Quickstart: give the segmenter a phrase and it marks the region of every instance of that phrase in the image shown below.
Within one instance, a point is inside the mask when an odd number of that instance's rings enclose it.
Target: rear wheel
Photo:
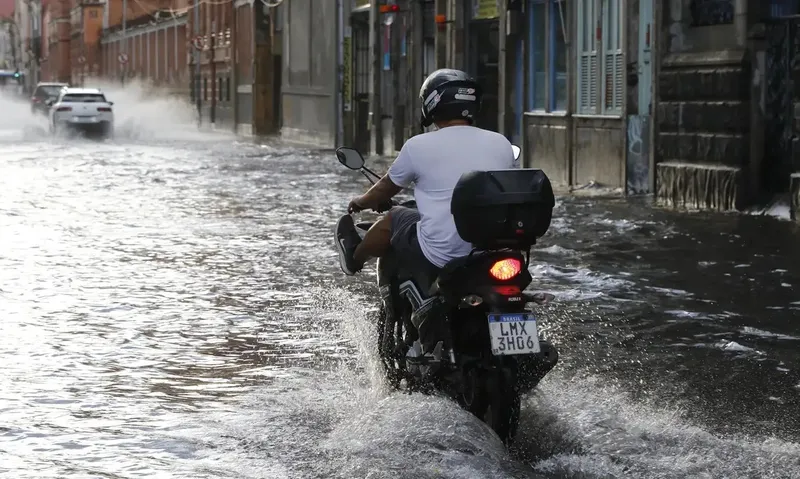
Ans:
[[[384,373],[389,384],[394,390],[399,388],[402,377],[396,356],[395,325],[389,323],[384,303],[380,307],[377,325],[377,331],[378,353],[384,368]]]
[[[476,368],[467,372],[464,376],[463,392],[458,400],[464,408],[483,421],[492,428],[506,445],[510,444],[518,428],[521,402],[519,394],[513,386],[512,382],[507,379],[505,374],[498,370],[488,371]]]
[[[504,392],[498,391],[490,401],[489,407],[484,416],[484,421],[497,433],[499,437],[507,446],[511,444],[518,428],[521,405],[521,399],[519,394],[512,391]]]

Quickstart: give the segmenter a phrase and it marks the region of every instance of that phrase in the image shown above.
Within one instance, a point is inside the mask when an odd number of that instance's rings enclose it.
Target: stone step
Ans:
[[[684,68],[672,70],[662,70],[659,76],[659,96],[661,101],[683,101],[687,100],[700,101],[716,101],[737,100],[750,97],[750,78],[745,69],[740,67],[722,67],[718,68]]]
[[[732,211],[739,209],[740,197],[741,168],[720,164],[696,164],[681,160],[667,160],[656,164],[656,202],[660,205],[679,209],[700,210]]]
[[[702,165],[715,164],[725,165],[729,167],[739,167],[744,165],[749,155],[749,136],[741,134],[735,134],[678,132],[660,132],[656,140],[656,157],[679,159],[683,161],[692,161]]]
[[[750,125],[750,103],[745,101],[661,101],[657,107],[657,114],[659,129],[662,132],[692,131],[718,133],[745,133],[749,131]]]

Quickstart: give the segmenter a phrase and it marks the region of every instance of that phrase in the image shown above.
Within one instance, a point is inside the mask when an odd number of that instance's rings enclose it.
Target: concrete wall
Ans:
[[[657,134],[655,143],[657,200],[667,206],[723,210],[743,207],[747,200],[748,186],[743,183],[750,154],[750,81],[751,75],[750,58],[747,54],[748,7],[757,3],[751,0],[732,0],[718,3],[714,12],[698,10],[691,0],[670,0],[665,7],[662,39],[665,46],[658,79],[657,116]]]
[[[554,186],[564,187],[571,184],[571,150],[572,117],[563,115],[539,115],[527,113],[524,117],[524,137],[525,145],[523,162],[525,167],[541,168],[547,175]]]
[[[598,118],[574,117],[573,123],[574,127],[573,172],[572,181],[573,185],[584,185],[594,182],[599,186],[611,188],[622,188],[625,184],[625,134],[624,122],[622,118]]]
[[[283,40],[283,52],[284,64],[281,96],[283,109],[281,135],[285,140],[333,148],[336,143],[337,114],[336,110],[337,74],[337,1],[293,0],[286,4]]]

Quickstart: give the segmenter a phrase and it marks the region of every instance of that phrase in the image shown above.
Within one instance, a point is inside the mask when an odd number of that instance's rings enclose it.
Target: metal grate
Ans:
[[[368,95],[370,88],[370,58],[369,31],[365,24],[364,27],[357,27],[353,28],[353,47],[355,88],[354,93],[355,98],[361,95]]]
[[[734,12],[734,7],[733,0],[691,0],[690,6],[690,10],[692,21],[691,25],[696,27],[729,24],[733,24]]]

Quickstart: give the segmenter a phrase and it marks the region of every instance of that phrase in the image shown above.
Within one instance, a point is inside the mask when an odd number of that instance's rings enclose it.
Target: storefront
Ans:
[[[524,111],[522,116],[524,165],[544,169],[554,184],[565,186],[594,184],[611,188],[621,188],[625,181],[625,131],[624,110],[626,90],[623,44],[626,17],[622,0],[527,0],[524,6],[525,30],[523,103]],[[568,45],[574,45],[574,53],[569,50]]]

